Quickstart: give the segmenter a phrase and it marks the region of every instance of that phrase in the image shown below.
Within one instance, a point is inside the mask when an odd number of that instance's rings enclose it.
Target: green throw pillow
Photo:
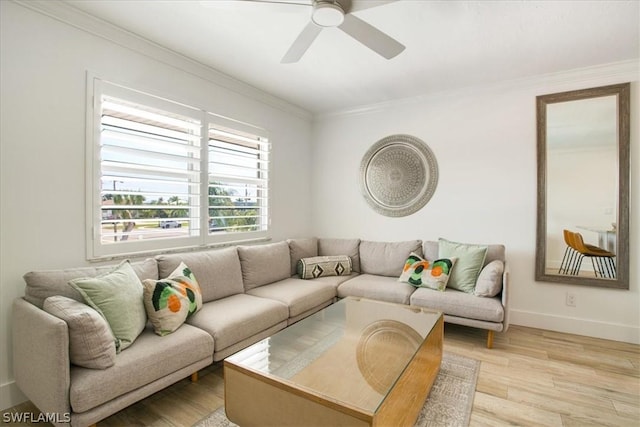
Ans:
[[[86,303],[99,312],[107,321],[112,331],[116,341],[116,349],[118,353],[130,346],[145,328],[147,318],[143,301],[143,286],[130,264],[128,260],[121,263],[111,272],[91,278],[80,278],[71,280],[68,284],[81,293]]]
[[[477,279],[482,269],[488,248],[487,245],[468,244],[450,241],[441,238],[439,241],[439,258],[449,258],[454,257],[458,258],[455,267],[452,271],[451,276],[447,285],[448,287],[469,293],[473,293]]]

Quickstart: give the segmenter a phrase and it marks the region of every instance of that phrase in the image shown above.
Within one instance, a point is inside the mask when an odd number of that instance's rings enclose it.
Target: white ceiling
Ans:
[[[336,28],[324,29],[300,61],[293,64],[281,64],[280,60],[309,19],[311,7],[224,0],[200,1],[103,0],[99,1],[67,0],[68,4],[303,108],[313,113],[339,111],[391,100],[625,60],[638,59],[640,55],[640,4],[639,0],[601,1],[450,1],[400,0],[355,12],[358,17],[391,36],[406,46],[406,50],[392,60],[385,60]]]

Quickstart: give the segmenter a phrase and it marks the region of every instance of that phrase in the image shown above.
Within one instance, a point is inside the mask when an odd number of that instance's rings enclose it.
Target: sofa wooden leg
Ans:
[[[487,344],[486,345],[488,349],[492,349],[493,347],[494,330],[488,330],[487,340]]]
[[[191,374],[191,381],[195,383],[196,382],[198,382],[198,373],[197,371]]]

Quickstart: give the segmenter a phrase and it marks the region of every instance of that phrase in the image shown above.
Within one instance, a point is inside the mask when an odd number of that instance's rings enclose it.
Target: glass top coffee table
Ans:
[[[224,364],[225,408],[228,419],[241,426],[334,426],[341,425],[386,426],[413,426],[440,368],[443,338],[443,313],[422,308],[357,298],[346,298],[225,359]]]

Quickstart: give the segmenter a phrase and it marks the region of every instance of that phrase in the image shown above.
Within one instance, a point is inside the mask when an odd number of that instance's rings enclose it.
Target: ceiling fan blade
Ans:
[[[399,0],[351,0],[351,6],[347,12],[351,12],[356,11],[363,10],[371,8],[398,1]]]
[[[298,61],[308,49],[313,42],[322,30],[322,28],[310,21],[299,35],[282,59],[280,63],[293,63]]]
[[[202,0],[198,3],[204,7],[218,10],[239,11],[256,11],[266,13],[273,11],[282,11],[295,10],[298,6],[311,7],[312,5],[312,0]]]
[[[376,28],[351,14],[344,15],[344,22],[338,27],[343,31],[375,52],[387,59],[391,59],[401,53],[405,48],[405,46]]]
[[[310,6],[312,5],[312,1],[296,0],[239,0],[242,1],[258,3],[284,4],[296,5],[305,6]]]

